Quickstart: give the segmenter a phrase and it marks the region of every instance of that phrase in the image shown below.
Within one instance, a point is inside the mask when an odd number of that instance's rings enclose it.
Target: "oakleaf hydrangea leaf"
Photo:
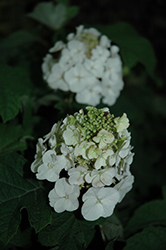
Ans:
[[[12,119],[18,114],[20,105],[20,97],[23,95],[29,95],[32,89],[32,84],[29,77],[28,73],[24,68],[16,67],[12,67],[5,65],[6,66],[2,65],[0,67],[0,79],[1,77],[0,87],[1,91],[0,92],[0,114],[2,117],[4,123]]]
[[[27,245],[31,242],[31,238],[32,228],[30,228],[30,227],[23,230],[22,231],[20,227],[19,227],[16,234],[15,234],[10,243],[15,246],[19,247],[23,247]]]
[[[121,237],[122,239],[123,233],[123,228],[119,220],[114,213],[113,215],[105,219],[104,223],[100,226],[101,228],[101,230],[104,236],[108,241],[112,241],[118,239],[116,238]]]
[[[40,243],[45,246],[53,246],[59,244],[59,242],[63,239],[66,234],[70,234],[70,232],[71,228],[75,221],[75,219],[74,215],[68,212],[65,212],[60,214],[56,213],[53,214],[52,219],[51,225],[49,225],[45,228],[39,232],[39,238],[38,238]]]
[[[148,202],[138,208],[135,212],[133,216],[129,221],[126,227],[126,234],[129,235],[140,230],[141,229],[150,225],[161,225],[166,226],[166,199],[162,200],[156,200]]]
[[[34,19],[51,28],[56,30],[57,29],[61,27],[65,20],[66,9],[65,5],[61,4],[55,5],[51,2],[44,2],[37,4],[32,13],[28,14],[28,16]]]
[[[147,228],[146,228],[141,232],[136,234],[127,240],[127,244],[124,249],[125,250],[132,250],[130,249],[139,250],[157,250],[155,249],[165,250],[166,242],[166,228],[164,227],[155,227],[151,226]]]
[[[62,3],[60,3],[56,5],[52,2],[43,2],[36,5],[36,6],[33,11],[34,12],[29,13],[28,16],[36,20],[50,28],[54,30],[61,28],[67,19],[73,18],[78,12],[78,8],[77,6],[67,7],[66,4]]]
[[[82,244],[86,247],[88,247],[94,236],[95,232],[95,226],[102,223],[101,219],[94,222],[85,221],[81,220],[77,220],[74,215],[68,212],[66,212],[59,214],[55,213],[53,214],[52,219],[51,225],[49,225],[45,228],[39,232],[38,238],[40,243],[45,246],[52,246],[59,245],[59,249],[61,250],[65,249],[69,249],[76,250],[81,248],[77,248],[77,245],[81,246]]]
[[[27,208],[29,220],[32,227],[34,227],[36,232],[38,232],[43,228],[50,222],[51,218],[51,212],[47,204],[42,190],[42,186],[36,181],[29,179],[24,178],[23,173],[23,167],[26,163],[25,159],[16,154],[9,154],[0,157],[0,240],[7,244],[12,238],[16,234],[20,221],[20,212],[22,208]]]
[[[8,153],[19,150],[23,150],[26,149],[26,142],[24,138],[23,139],[24,133],[24,131],[21,125],[16,126],[11,124],[0,124],[0,135],[1,133],[0,142],[0,154],[4,153]]]

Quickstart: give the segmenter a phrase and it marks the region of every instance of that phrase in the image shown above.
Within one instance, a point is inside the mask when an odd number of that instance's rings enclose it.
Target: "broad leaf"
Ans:
[[[146,38],[139,36],[135,30],[130,24],[122,22],[120,22],[113,25],[105,26],[97,26],[102,32],[102,33],[106,35],[110,38],[112,42],[116,43],[119,46],[123,61],[125,66],[131,67],[135,66],[138,62],[142,63],[145,67],[148,73],[153,77],[156,64],[156,59],[155,54],[153,48],[151,44]]]
[[[162,200],[156,200],[149,202],[146,203],[140,207],[136,210],[133,216],[128,223],[126,227],[126,234],[129,235],[134,233],[150,225],[161,225],[166,226],[166,199]]]
[[[0,42],[0,49],[11,50],[13,48],[20,46],[25,46],[26,44],[26,47],[28,43],[31,43],[38,39],[37,38],[36,35],[33,34],[25,30],[19,30],[15,32],[14,32]]]
[[[32,228],[29,227],[23,230],[19,229],[21,228],[19,227],[16,234],[14,236],[10,242],[10,244],[11,244],[18,247],[23,247],[31,243],[32,232]]]
[[[145,250],[155,250],[159,249],[161,250],[165,250],[166,244],[166,228],[164,227],[155,227],[151,226],[147,228],[146,228],[141,232],[136,234],[127,240],[127,244],[124,248],[123,250]]]
[[[23,95],[28,95],[31,93],[32,89],[32,84],[29,77],[28,73],[24,68],[16,67],[12,67],[5,65],[0,65],[0,79],[1,77],[0,86],[0,90],[1,88],[0,95],[0,115],[2,116],[3,122],[6,122],[12,119],[18,114],[20,105],[20,97]]]
[[[79,7],[77,6],[72,6],[68,8],[67,9],[66,18],[69,19],[73,18],[74,17],[78,14],[79,10]]]
[[[105,219],[104,223],[101,226],[101,230],[103,234],[103,235],[108,241],[112,241],[118,238],[119,237],[121,237],[122,239],[123,233],[123,229],[121,224],[117,217],[116,217],[114,213],[113,215]]]
[[[21,150],[19,151],[26,149],[26,142],[24,138],[23,139],[24,133],[24,131],[21,125],[16,126],[11,124],[0,124],[0,154],[5,153],[9,153],[11,152]]]
[[[33,11],[33,12],[28,14],[28,16],[38,21],[52,29],[55,30],[59,29],[63,24],[65,20],[66,11],[66,7],[64,4],[60,4],[56,5],[51,2],[43,2],[36,5],[36,6]]]
[[[28,212],[29,220],[32,227],[34,227],[36,232],[39,232],[43,228],[50,222],[51,218],[51,210],[47,203],[42,187],[39,182],[24,178],[23,172],[23,168],[26,162],[24,158],[21,157],[16,154],[11,154],[9,155],[0,157],[0,240],[7,244],[16,233],[20,222],[20,210],[23,208],[27,208]]]
[[[80,7],[75,6],[67,7],[68,3],[64,1],[57,1],[58,4],[56,5],[52,2],[44,2],[37,4],[32,12],[28,14],[28,17],[32,18],[36,20],[50,28],[54,30],[57,30],[61,28],[67,20],[72,18],[78,14],[79,8]]]
[[[82,235],[80,231],[79,224],[77,220],[76,219],[72,226],[70,232],[65,235],[63,239],[59,242],[59,248],[57,249],[62,250],[67,250],[65,249],[72,250],[81,250],[85,249],[83,247]]]
[[[40,230],[39,236],[39,240],[42,245],[48,246],[52,246],[56,245],[63,239],[65,235],[69,233],[70,235],[70,231],[75,221],[75,218],[73,214],[68,212],[61,213],[59,214],[54,212],[52,218],[52,220],[51,225],[49,225],[41,231]]]
[[[54,212],[53,215],[51,225],[49,225],[45,228],[39,232],[39,236],[38,238],[40,243],[45,246],[59,246],[58,250],[69,249],[74,250],[81,249],[83,247],[87,248],[94,236],[95,232],[95,226],[103,223],[104,219],[100,219],[93,222],[91,222],[83,220],[77,220],[74,215],[73,213],[69,212],[58,213]]]
[[[83,221],[79,221],[80,231],[81,229],[82,235],[82,240],[85,246],[85,248],[88,247],[88,246],[92,240],[95,234],[95,230],[96,222]]]
[[[106,250],[113,250],[114,249],[113,246],[114,242],[112,241],[108,243],[105,249]]]

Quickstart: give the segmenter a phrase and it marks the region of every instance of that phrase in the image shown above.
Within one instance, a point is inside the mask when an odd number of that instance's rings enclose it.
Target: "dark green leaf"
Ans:
[[[54,212],[53,215],[51,225],[49,225],[45,228],[39,232],[39,240],[42,245],[48,246],[52,246],[59,245],[59,250],[66,249],[76,249],[80,248],[84,245],[86,249],[88,245],[89,245],[93,238],[95,233],[95,227],[98,223],[99,221],[92,222],[77,220],[73,214],[73,213],[66,212],[60,213],[59,214]]]
[[[28,17],[32,18],[36,20],[50,28],[54,30],[56,30],[60,28],[64,24],[66,12],[66,6],[63,4],[54,5],[52,2],[43,2],[38,4],[37,4],[32,12],[28,14]]]
[[[23,167],[26,163],[25,159],[21,157],[16,154],[12,154],[0,157],[0,238],[6,245],[16,233],[20,222],[20,210],[25,207],[28,211],[29,218],[31,226],[35,228],[36,232],[40,231],[43,228],[50,222],[51,218],[51,211],[48,205],[43,192],[42,191],[42,186],[39,184],[40,182],[29,179],[24,178],[23,173]]]
[[[36,35],[33,34],[25,30],[19,30],[15,32],[10,35],[6,38],[1,41],[0,44],[0,49],[8,49],[8,50],[14,47],[16,47],[27,44],[28,43],[34,42],[37,38]]]
[[[24,138],[23,139],[24,133],[24,131],[21,125],[16,126],[11,124],[0,124],[0,154],[5,153],[9,153],[15,151],[21,150],[25,150],[26,148],[26,142]]]
[[[117,239],[118,237],[122,237],[123,233],[123,229],[121,224],[117,217],[113,214],[113,215],[107,218],[106,218],[105,222],[101,225],[101,231],[104,237],[106,237],[107,240],[110,241]]]
[[[0,242],[0,248],[1,250],[5,250],[9,249],[9,245],[5,245],[1,240]]]
[[[108,243],[105,250],[113,250],[113,246],[114,242],[112,242],[112,241]]]
[[[30,244],[32,239],[31,238],[32,229],[30,227],[24,230],[21,230],[19,226],[17,233],[14,236],[10,242],[13,245],[19,247],[23,247],[29,244]]]
[[[162,191],[164,200],[166,201],[166,186],[163,186],[163,187]]]
[[[2,116],[3,122],[6,122],[12,119],[18,114],[20,105],[20,97],[23,95],[28,95],[31,93],[32,89],[32,84],[29,77],[28,73],[24,68],[16,67],[12,67],[5,65],[0,65],[0,80],[1,78],[0,87],[1,91],[0,92],[0,115]]]
[[[88,246],[92,240],[95,234],[95,229],[96,223],[94,222],[84,221],[80,221],[79,224],[80,225],[80,229],[82,232],[82,240],[85,246],[85,248],[88,247]]]
[[[76,16],[79,12],[79,7],[77,6],[72,6],[68,8],[67,11],[66,15],[67,19],[70,19]]]
[[[136,234],[127,240],[127,244],[123,250],[156,250],[160,249],[161,250],[165,250],[166,244],[166,228],[164,227],[157,227],[149,226],[151,227],[146,228],[141,232]]]
[[[83,250],[82,244],[83,245],[81,234],[78,221],[76,219],[72,226],[70,232],[67,233],[64,238],[63,238],[59,244],[59,246],[58,250],[64,250],[68,249],[69,250]]]
[[[150,225],[162,225],[166,226],[166,200],[156,200],[146,203],[140,207],[136,210],[133,216],[128,223],[126,227],[126,234],[129,235],[134,233],[145,227],[149,226]]]
[[[49,224],[47,227],[40,231],[39,236],[39,240],[42,245],[49,246],[53,246],[59,244],[59,243],[64,237],[66,235],[70,234],[71,230],[72,227],[75,221],[75,218],[73,214],[68,212],[60,213],[59,214],[54,212],[52,217],[52,221],[50,226]]]

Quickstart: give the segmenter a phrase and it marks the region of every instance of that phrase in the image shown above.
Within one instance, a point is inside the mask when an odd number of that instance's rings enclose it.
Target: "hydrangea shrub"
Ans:
[[[61,122],[54,124],[50,132],[43,138],[39,138],[36,147],[36,152],[35,159],[31,165],[31,171],[35,173],[38,180],[46,180],[55,183],[54,188],[50,191],[48,196],[50,205],[58,213],[65,211],[76,211],[81,205],[81,213],[85,220],[92,221],[96,220],[101,217],[109,217],[112,213],[117,203],[121,202],[125,195],[132,187],[134,178],[130,171],[130,166],[132,162],[134,153],[130,144],[131,136],[127,129],[129,126],[129,121],[125,113],[120,117],[115,117],[110,113],[108,108],[98,109],[89,105],[85,111],[81,109],[73,115],[69,115]]]
[[[59,89],[63,91],[70,91],[75,93],[75,98],[78,103],[87,104],[93,106],[95,106],[100,103],[101,97],[103,103],[111,106],[115,103],[124,85],[122,77],[122,63],[119,53],[118,55],[119,49],[116,45],[111,45],[111,41],[107,36],[103,35],[97,30],[94,28],[85,29],[83,25],[76,28],[76,34],[71,33],[67,37],[67,43],[60,41],[56,42],[54,46],[49,51],[49,52],[45,57],[42,65],[43,77],[48,84],[49,87],[55,90]]]

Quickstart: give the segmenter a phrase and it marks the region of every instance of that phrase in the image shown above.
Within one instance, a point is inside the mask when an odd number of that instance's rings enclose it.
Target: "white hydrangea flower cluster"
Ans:
[[[85,111],[81,110],[73,115],[69,115],[61,122],[54,124],[50,132],[45,137],[38,140],[36,151],[35,159],[31,166],[31,170],[36,173],[37,180],[47,180],[51,182],[55,182],[55,186],[49,193],[49,202],[56,212],[60,213],[66,210],[73,211],[78,209],[80,199],[82,204],[81,211],[82,215],[86,220],[91,221],[98,219],[100,217],[107,217],[112,214],[116,204],[122,200],[127,192],[132,188],[134,178],[130,171],[130,166],[133,160],[132,146],[130,144],[131,136],[127,129],[129,125],[129,121],[125,113],[120,117],[115,118],[110,113],[108,108],[98,109],[89,105]]]
[[[87,104],[93,106],[95,106],[100,103],[101,97],[103,103],[111,106],[115,103],[124,85],[122,77],[122,62],[118,52],[119,52],[119,48],[111,43],[107,36],[103,35],[94,28],[85,29],[83,25],[76,28],[76,34],[69,34],[67,38],[68,42],[66,44],[61,41],[56,42],[44,59],[42,66],[43,76],[44,80],[48,83],[49,87],[55,90],[59,89],[63,91],[70,91],[76,94],[75,98],[78,103]],[[55,56],[60,53],[59,57]]]

